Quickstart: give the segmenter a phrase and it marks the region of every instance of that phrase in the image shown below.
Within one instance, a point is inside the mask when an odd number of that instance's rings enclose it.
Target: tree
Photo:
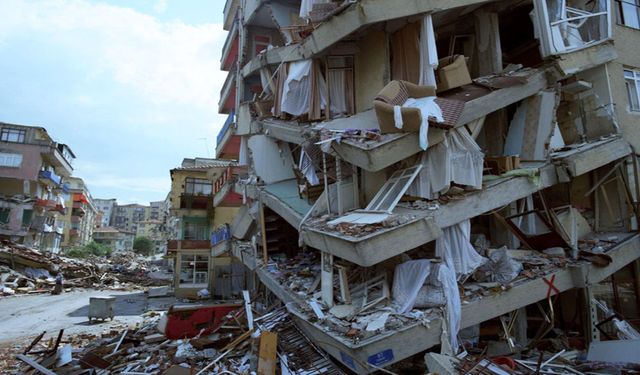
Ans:
[[[85,258],[90,255],[101,256],[108,256],[112,254],[112,249],[108,245],[102,244],[93,241],[88,244],[83,246],[74,247],[67,250],[63,253],[67,256],[77,258]]]
[[[147,237],[136,237],[133,244],[133,250],[137,253],[145,256],[149,256],[154,254],[155,247],[153,241]]]

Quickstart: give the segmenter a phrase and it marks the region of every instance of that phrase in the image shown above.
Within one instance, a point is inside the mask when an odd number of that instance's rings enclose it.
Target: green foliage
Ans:
[[[109,246],[92,241],[88,244],[83,246],[74,247],[66,250],[64,254],[69,257],[78,258],[86,258],[90,255],[99,256],[111,256],[112,250]]]
[[[144,256],[149,256],[154,254],[155,247],[153,241],[147,237],[136,237],[133,244],[133,249],[135,252]]]

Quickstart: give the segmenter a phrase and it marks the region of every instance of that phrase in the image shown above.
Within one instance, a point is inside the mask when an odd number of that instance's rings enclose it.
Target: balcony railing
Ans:
[[[215,246],[217,244],[230,239],[231,235],[230,230],[228,224],[224,224],[226,225],[222,226],[213,232],[211,236],[211,246]]]
[[[50,208],[55,208],[56,206],[56,201],[48,199],[36,199],[35,206],[39,207]]]
[[[210,250],[211,246],[210,240],[167,240],[167,248],[170,253],[177,250]]]
[[[210,209],[213,207],[213,199],[212,195],[201,195],[185,194],[180,195],[180,209],[199,209],[201,210]]]
[[[222,142],[226,133],[231,127],[234,123],[235,116],[235,112],[232,110],[230,114],[228,116],[223,126],[219,132],[216,139],[217,143],[218,147]]]
[[[39,178],[47,182],[51,182],[55,185],[57,186],[61,184],[62,180],[62,178],[54,173],[55,172],[47,170],[43,170],[39,172]]]

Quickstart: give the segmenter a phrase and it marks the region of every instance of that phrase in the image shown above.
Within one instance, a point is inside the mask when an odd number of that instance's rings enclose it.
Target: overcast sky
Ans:
[[[76,155],[74,175],[84,179],[95,198],[115,198],[124,203],[163,200],[170,189],[169,169],[179,165],[183,157],[214,156],[216,136],[226,117],[217,113],[218,95],[227,73],[220,70],[220,53],[227,34],[222,28],[224,0],[112,0],[106,1],[64,0],[0,0],[0,122],[44,126],[56,141],[68,144]]]

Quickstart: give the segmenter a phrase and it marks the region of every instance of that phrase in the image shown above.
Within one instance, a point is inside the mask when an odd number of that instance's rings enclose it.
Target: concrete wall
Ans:
[[[640,112],[633,112],[629,110],[629,103],[626,91],[623,73],[623,68],[634,68],[640,71],[640,30],[618,25],[614,23],[613,28],[613,35],[617,49],[618,59],[608,65],[608,69],[613,100],[620,128],[624,136],[633,146],[636,150],[640,149]],[[611,20],[615,20],[614,16]]]
[[[214,217],[212,230],[223,224],[230,224],[233,220],[239,209],[239,207],[216,207]]]
[[[11,167],[0,167],[0,176],[11,178],[32,180],[36,180],[43,163],[41,152],[46,151],[46,148],[41,146],[35,145],[4,142],[0,142],[0,152],[7,153],[14,153],[22,155],[22,162],[21,167],[17,168]]]
[[[355,78],[356,100],[356,112],[363,112],[373,107],[373,99],[389,80],[389,55],[387,39],[387,35],[384,31],[372,29],[362,38],[357,43],[358,52],[355,56]]]

